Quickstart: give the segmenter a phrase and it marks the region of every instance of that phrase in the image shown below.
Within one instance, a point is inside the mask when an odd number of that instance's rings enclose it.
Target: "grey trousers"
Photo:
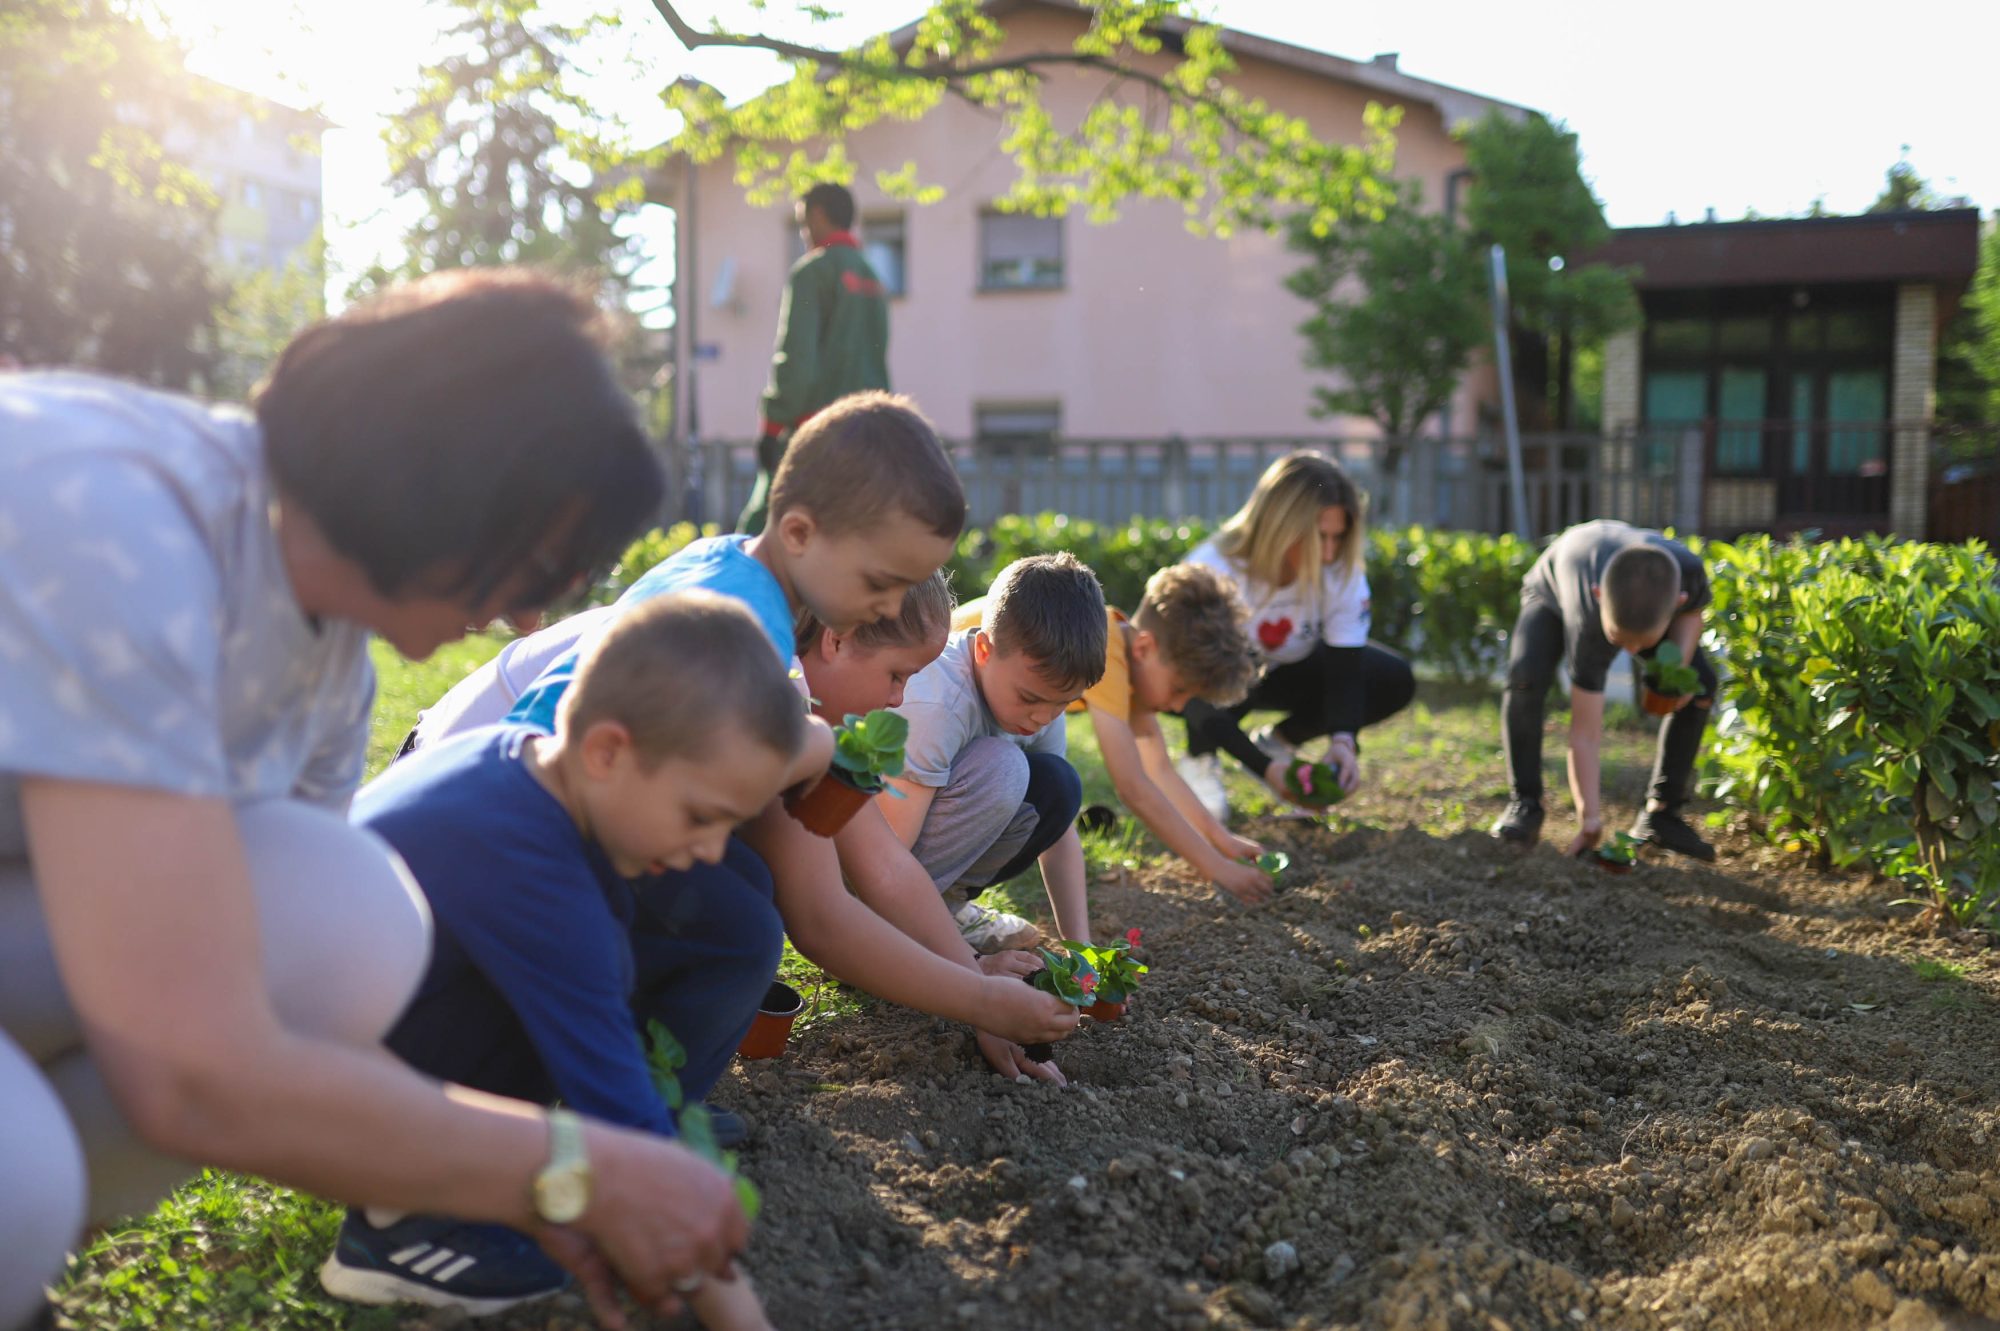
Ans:
[[[147,1209],[199,1170],[199,1163],[165,1157],[141,1142],[123,1118],[86,1046],[57,969],[28,864],[0,861],[0,1134],[0,1329],[23,1324],[40,1310],[44,1286],[60,1278],[67,1254],[87,1224],[106,1223]],[[357,1045],[377,1044],[412,996],[429,960],[429,910],[414,882],[384,842],[322,809],[291,801],[240,807],[238,821],[256,894],[266,974],[280,1019],[297,1032]]]
[[[1025,800],[1029,782],[1029,766],[1025,752],[1005,739],[986,735],[971,742],[954,760],[946,785],[937,789],[912,853],[942,892],[986,887],[1027,843],[1038,822],[1036,808]]]

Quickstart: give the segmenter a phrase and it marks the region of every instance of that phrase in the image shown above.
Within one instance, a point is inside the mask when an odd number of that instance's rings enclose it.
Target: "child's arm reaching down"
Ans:
[[[1120,799],[1161,842],[1200,873],[1249,905],[1267,900],[1272,890],[1270,877],[1258,867],[1237,862],[1187,818],[1164,787],[1155,780],[1155,771],[1146,761],[1141,744],[1144,731],[1164,749],[1156,717],[1148,713],[1129,722],[1104,709],[1092,705],[1089,714],[1105,765]],[[1252,855],[1260,852],[1250,843],[1244,843]],[[1212,824],[1214,820],[1203,811],[1202,817]]]

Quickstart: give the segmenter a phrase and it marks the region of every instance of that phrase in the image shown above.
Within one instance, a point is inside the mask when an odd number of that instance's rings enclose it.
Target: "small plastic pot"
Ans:
[[[1672,695],[1659,693],[1650,686],[1646,686],[1642,689],[1641,706],[1646,713],[1657,716],[1669,716],[1675,711],[1682,695]]]
[[[1339,804],[1346,798],[1347,792],[1340,784],[1338,773],[1329,764],[1318,762],[1310,764],[1313,791],[1307,792],[1297,781],[1296,774],[1300,763],[1293,762],[1286,765],[1284,784],[1294,801],[1309,807],[1324,809]]]
[[[1597,867],[1609,873],[1620,875],[1631,873],[1636,865],[1632,863],[1615,861],[1594,855],[1591,857]]]
[[[790,802],[788,810],[792,817],[813,834],[829,838],[837,834],[872,797],[871,793],[855,787],[837,772],[830,771],[803,795]]]
[[[1121,1020],[1125,1013],[1126,1003],[1122,1001],[1118,1002],[1099,1001],[1092,1006],[1083,1010],[1083,1014],[1099,1022],[1115,1022]]]
[[[749,1030],[738,1049],[738,1056],[747,1060],[775,1058],[783,1054],[787,1046],[791,1028],[804,1007],[803,997],[791,986],[775,980],[769,987]]]

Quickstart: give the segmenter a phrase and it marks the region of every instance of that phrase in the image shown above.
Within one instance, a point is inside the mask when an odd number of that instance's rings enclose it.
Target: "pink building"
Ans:
[[[889,370],[896,389],[913,394],[949,438],[1048,436],[1131,439],[1371,435],[1365,423],[1316,420],[1308,412],[1315,378],[1301,364],[1303,305],[1281,282],[1300,262],[1276,235],[1241,232],[1225,240],[1191,235],[1177,204],[1134,202],[1115,223],[998,214],[991,206],[1015,177],[996,119],[950,98],[920,122],[880,122],[850,137],[863,247],[893,293]],[[785,274],[799,252],[789,206],[752,208],[724,162],[670,173],[655,184],[654,197],[690,219],[682,238],[683,291],[678,432],[708,439],[747,440],[756,434]],[[1520,117],[1525,109],[1404,74],[1392,54],[1356,61],[1229,31],[1239,88],[1307,121],[1324,140],[1362,143],[1368,103],[1403,108],[1395,158],[1398,175],[1421,181],[1427,206],[1441,208],[1465,159],[1451,129],[1493,111]],[[1005,4],[1007,50],[1069,49],[1084,20],[1074,7],[1044,0]],[[925,207],[885,198],[873,186],[873,172],[910,162],[948,193]],[[1101,72],[1051,73],[1044,94],[1058,118],[1078,115],[1108,82]],[[1453,410],[1458,433],[1468,432],[1491,374],[1475,369]]]

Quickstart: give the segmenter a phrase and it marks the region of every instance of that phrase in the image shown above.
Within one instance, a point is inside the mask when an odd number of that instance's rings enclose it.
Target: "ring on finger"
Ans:
[[[675,1281],[673,1287],[676,1293],[684,1295],[689,1295],[698,1291],[704,1283],[704,1277],[699,1274],[693,1274]]]

